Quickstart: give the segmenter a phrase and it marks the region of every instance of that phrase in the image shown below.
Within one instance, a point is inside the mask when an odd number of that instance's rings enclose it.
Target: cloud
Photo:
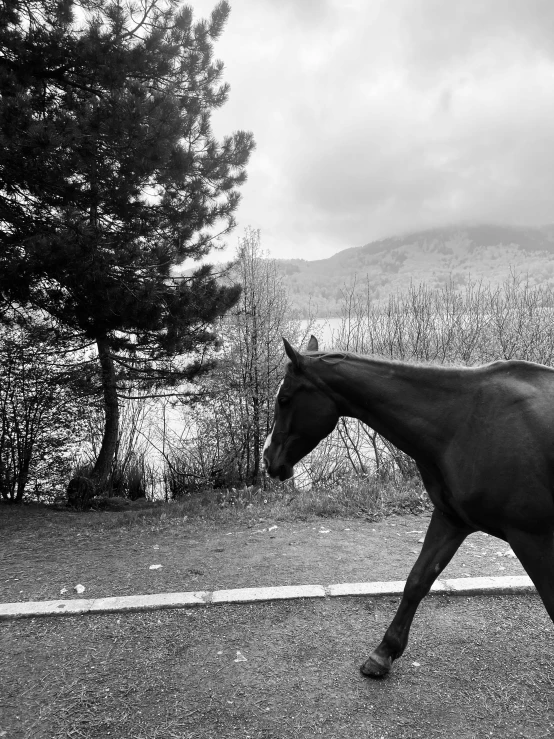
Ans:
[[[261,0],[257,3],[235,0],[227,29],[215,51],[224,60],[231,91],[229,103],[213,116],[217,135],[241,128],[253,131],[257,142],[237,219],[241,227],[249,225],[262,230],[262,242],[277,256],[316,257],[398,232],[467,220],[524,223],[552,222],[554,178],[554,4],[549,0],[467,0],[463,3],[446,3],[442,0]],[[207,15],[213,4],[195,3],[198,15]]]
[[[531,58],[545,54],[551,58],[554,52],[554,37],[551,32],[554,25],[554,5],[548,0],[488,0],[484,3],[479,0],[467,0],[463,3],[445,3],[440,0],[404,0],[399,15],[399,30],[402,35],[405,58],[416,76],[428,73],[433,77],[452,67],[464,67],[469,59],[489,56],[493,64],[495,55],[511,48],[518,57],[526,56]],[[394,8],[398,5],[393,2],[388,8]]]

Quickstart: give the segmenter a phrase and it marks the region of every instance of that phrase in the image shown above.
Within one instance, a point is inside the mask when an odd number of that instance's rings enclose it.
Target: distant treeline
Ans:
[[[311,261],[303,260],[277,260],[277,266],[284,278],[294,316],[301,318],[314,313],[320,317],[334,317],[340,314],[344,294],[353,288],[362,295],[368,294],[372,302],[386,302],[390,295],[409,290],[411,285],[424,284],[429,288],[440,288],[451,283],[460,288],[479,280],[499,287],[510,275],[510,270],[526,275],[531,285],[554,284],[554,232],[552,228],[521,228],[505,226],[475,226],[463,228],[452,227],[432,230],[374,242],[362,247],[346,249],[329,258]]]

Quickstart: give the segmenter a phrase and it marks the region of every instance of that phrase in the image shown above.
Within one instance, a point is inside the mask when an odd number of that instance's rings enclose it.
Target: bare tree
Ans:
[[[526,277],[513,273],[500,287],[481,282],[469,282],[461,289],[451,281],[440,288],[431,288],[423,284],[413,285],[405,292],[392,295],[384,302],[373,301],[368,282],[365,291],[355,282],[343,288],[340,326],[333,336],[334,349],[382,356],[397,360],[472,365],[500,359],[519,358],[551,365],[554,359],[554,292],[549,285],[532,285]],[[415,472],[413,462],[374,432],[361,427],[357,421],[343,421],[327,442],[327,448],[336,450],[327,458],[333,460],[329,467],[335,475],[347,466],[351,473],[359,474],[367,470],[390,474],[395,469],[405,476],[412,476]]]
[[[228,273],[229,282],[240,284],[242,289],[240,301],[219,323],[218,333],[222,338],[219,361],[215,370],[201,383],[205,394],[204,400],[186,408],[185,414],[195,422],[189,428],[193,432],[178,455],[196,463],[187,470],[190,480],[206,477],[206,481],[216,485],[257,484],[261,478],[261,451],[272,422],[275,395],[282,376],[285,360],[282,337],[286,336],[296,343],[301,343],[304,334],[310,330],[309,322],[302,327],[300,321],[291,320],[285,284],[275,262],[262,253],[259,231],[247,228],[239,243],[235,261]]]
[[[70,465],[72,444],[79,439],[82,430],[81,403],[68,386],[66,368],[68,361],[61,366],[55,349],[38,324],[32,327],[3,326],[0,335],[0,494],[5,501],[21,502],[31,483],[33,494],[52,497],[65,486]]]

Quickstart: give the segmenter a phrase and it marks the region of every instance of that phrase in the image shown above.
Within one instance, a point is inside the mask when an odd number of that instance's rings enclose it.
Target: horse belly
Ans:
[[[502,438],[491,435],[486,438],[481,437],[481,443],[469,443],[465,450],[446,456],[441,466],[446,487],[450,494],[450,502],[453,509],[469,523],[480,528],[488,528],[502,531],[514,527],[531,531],[554,530],[554,444],[549,444],[548,434],[540,436],[521,427],[510,441],[505,433]]]

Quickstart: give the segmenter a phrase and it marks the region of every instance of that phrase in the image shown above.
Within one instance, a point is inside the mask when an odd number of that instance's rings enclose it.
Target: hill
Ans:
[[[527,276],[531,284],[548,283],[554,285],[554,225],[538,227],[521,227],[490,225],[476,225],[439,228],[378,240],[360,247],[348,248],[326,259],[318,260],[276,260],[287,286],[294,312],[299,318],[308,315],[310,303],[317,317],[339,316],[343,292],[353,286],[365,292],[369,290],[375,300],[384,300],[392,293],[407,289],[412,281],[438,287],[451,279],[455,285],[461,286],[472,280],[480,280],[500,284],[513,272]]]

